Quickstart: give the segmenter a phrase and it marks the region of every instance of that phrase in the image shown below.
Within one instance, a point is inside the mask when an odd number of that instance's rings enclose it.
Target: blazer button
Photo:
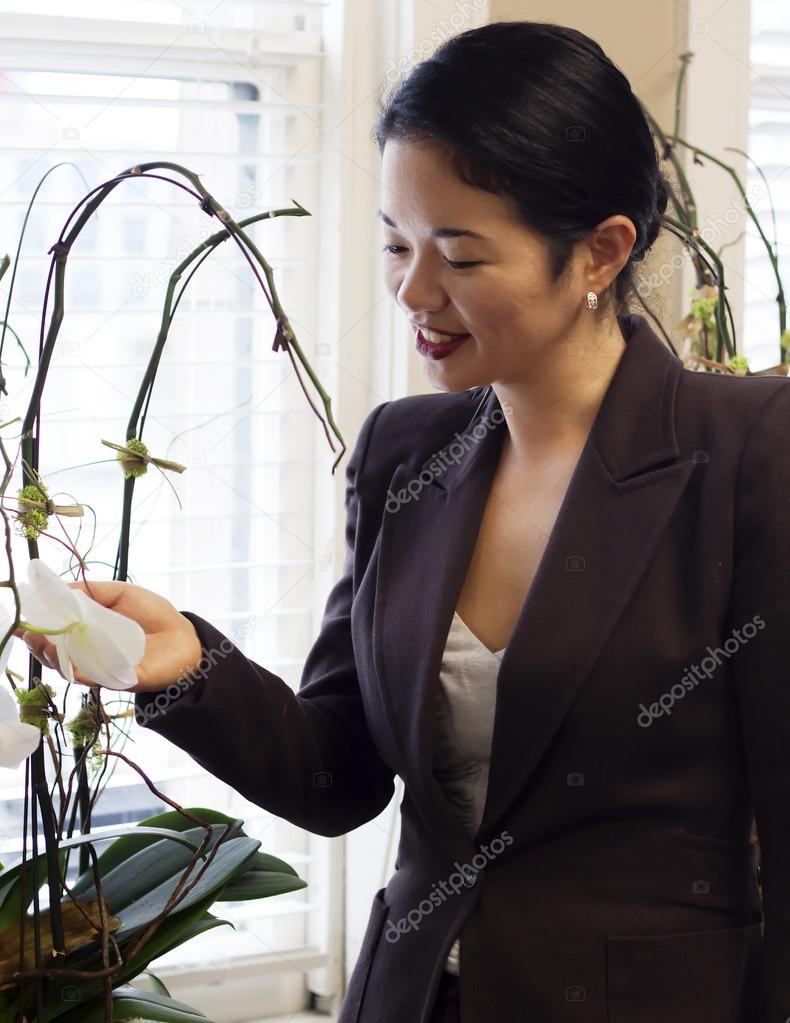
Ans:
[[[471,888],[475,886],[477,882],[477,873],[472,870],[468,868],[464,871],[464,882],[465,886]]]

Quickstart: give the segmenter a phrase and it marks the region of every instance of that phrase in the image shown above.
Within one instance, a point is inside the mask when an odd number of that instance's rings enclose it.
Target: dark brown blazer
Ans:
[[[153,694],[135,697],[139,719],[258,805],[317,834],[342,835],[378,815],[391,799],[395,774],[405,780],[396,871],[374,898],[360,953],[340,1012],[340,1023],[428,1023],[449,948],[461,935],[460,1023],[785,1023],[790,1014],[790,381],[781,377],[740,378],[687,371],[640,315],[619,320],[627,344],[591,429],[499,670],[487,803],[477,835],[466,833],[432,773],[433,717],[442,653],[508,425],[492,388],[406,397],[380,404],[368,415],[347,466],[346,565],[329,596],[320,632],[306,660],[298,694],[265,667],[252,663],[206,620],[187,612],[205,647],[207,671],[158,712]],[[760,867],[750,837],[755,815],[761,846]]]

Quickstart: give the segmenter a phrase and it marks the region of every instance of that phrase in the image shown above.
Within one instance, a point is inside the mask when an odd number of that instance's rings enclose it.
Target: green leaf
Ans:
[[[217,898],[217,894],[251,857],[260,845],[258,840],[242,837],[223,842],[218,848],[214,857],[192,889],[179,904],[175,912],[184,911],[210,892],[213,900]],[[156,886],[126,907],[112,906],[112,913],[120,918],[122,924],[112,935],[119,943],[127,940],[134,931],[145,926],[161,913],[166,903],[176,888],[180,875],[175,875]]]
[[[147,818],[129,827],[125,834],[101,853],[97,858],[101,877],[134,853],[157,841],[157,829],[166,829],[171,832],[183,832],[196,828],[194,822],[177,811],[168,811]],[[210,809],[187,807],[190,813],[210,824],[234,824],[231,834],[243,834],[243,821]]]
[[[138,851],[132,853],[113,868],[108,870],[100,857],[97,862],[100,874],[102,893],[108,901],[114,912],[150,891],[154,887],[168,878],[180,874],[194,858],[194,853],[170,842],[146,839],[151,843]],[[88,869],[80,875],[72,886],[73,896],[95,901],[97,896],[92,869]],[[209,842],[204,851],[204,855],[213,848],[224,830],[224,825],[212,825]],[[193,828],[182,833],[195,842],[197,847],[205,839],[206,831],[202,828]]]
[[[80,835],[58,841],[58,849],[63,850],[73,848],[91,842],[95,843],[127,834],[131,829],[129,825],[106,832]],[[197,851],[197,847],[194,842],[179,831],[155,828],[145,828],[145,832],[154,837],[150,840],[166,839],[174,841]],[[21,870],[23,864],[21,859],[18,863],[0,872],[0,886],[5,886],[6,882],[17,876]],[[32,862],[37,857],[31,856],[27,856],[26,864]],[[45,850],[36,855],[43,858],[46,854]]]
[[[167,996],[142,990],[127,984],[114,989],[112,993],[113,1006],[112,1021],[131,1020],[159,1021],[167,1023],[212,1023],[204,1014],[184,1003]],[[81,1023],[104,1023],[104,995],[81,1007]]]
[[[293,867],[277,857],[258,851],[250,861],[245,871],[237,875],[222,891],[217,897],[217,902],[241,901],[269,897],[305,888],[307,884],[297,873]]]
[[[213,928],[228,923],[223,920],[213,917],[207,912],[214,899],[212,894],[182,913],[176,912],[167,918],[139,952],[131,958],[113,979],[113,983],[117,986],[134,978],[154,960],[189,940]],[[57,978],[47,985],[44,1007],[40,1023],[49,1023],[57,1018],[62,1023],[83,1023],[82,1007],[72,1008],[63,999],[63,988],[75,985],[71,978]],[[64,968],[83,969],[101,969],[101,952],[86,953],[84,949],[67,957],[58,964]],[[85,1003],[102,994],[103,988],[101,980],[80,982],[81,1001]]]
[[[169,991],[160,978],[151,971],[146,969],[140,976],[145,976],[149,979],[156,992],[167,997],[171,997]]]
[[[289,864],[283,860],[270,854],[265,853],[258,851],[252,861],[249,869],[255,870],[272,871],[279,873],[284,873],[298,876],[296,870]]]
[[[216,902],[239,901],[265,898],[299,890],[307,887],[307,883],[303,880],[290,874],[283,874],[278,872],[253,870],[247,872],[230,882],[217,896]]]
[[[23,876],[21,863],[3,874],[6,880],[0,889],[0,934],[18,922],[22,912],[26,911],[32,902],[36,891],[40,890],[47,880],[47,863],[45,855],[41,854],[35,859],[30,858],[25,861],[25,870]],[[61,875],[66,867],[66,854],[62,852],[59,857]],[[22,896],[23,879],[25,891],[24,906],[22,902]]]
[[[215,856],[193,888],[178,906],[159,927],[156,933],[113,979],[115,986],[133,978],[156,957],[210,928],[223,925],[226,921],[211,917],[207,912],[221,889],[234,877],[244,870],[261,843],[245,836],[224,841],[217,849]],[[121,927],[112,933],[125,955],[125,945],[159,914],[179,879],[177,874],[122,911],[112,906],[113,913],[121,918]],[[68,985],[68,978],[55,978],[47,987],[41,1023],[64,1017],[64,1023],[82,1023],[82,1018],[62,998],[62,989]],[[99,941],[92,941],[59,961],[60,969],[101,970],[101,946]],[[103,993],[101,980],[83,982],[79,985],[83,1004]]]

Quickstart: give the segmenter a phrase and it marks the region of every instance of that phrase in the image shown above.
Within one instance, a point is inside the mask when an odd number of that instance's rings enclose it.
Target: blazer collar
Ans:
[[[679,452],[673,414],[676,391],[683,365],[657,336],[642,315],[628,314],[617,319],[627,344],[590,430],[590,442],[600,457],[612,481],[620,483],[648,468],[675,459]],[[432,483],[440,489],[451,490],[463,486],[467,476],[474,475],[480,461],[488,463],[497,461],[506,428],[504,414],[494,390],[489,385],[460,437],[446,438],[443,448],[448,452],[443,464],[451,463]],[[465,445],[465,454],[455,459],[459,444]]]
[[[407,793],[440,844],[455,857],[474,855],[476,841],[497,836],[541,761],[646,568],[651,555],[696,465],[691,457],[680,460],[673,412],[682,365],[638,314],[619,319],[626,345],[577,463],[541,561],[500,664],[486,806],[479,832],[469,837],[432,773],[434,715],[443,650],[485,508],[507,425],[494,389],[484,392],[469,422],[452,436],[437,436],[435,454],[416,468],[401,462],[394,471],[381,528],[373,624],[374,661],[393,740],[400,750]]]

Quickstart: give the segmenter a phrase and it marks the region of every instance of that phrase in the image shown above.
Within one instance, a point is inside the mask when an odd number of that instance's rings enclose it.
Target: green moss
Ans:
[[[82,708],[71,721],[67,722],[65,726],[71,736],[72,745],[77,746],[85,746],[93,739],[95,732],[95,718],[87,709]]]
[[[749,371],[748,361],[745,355],[737,354],[727,359],[726,364],[732,371],[737,373],[740,370],[747,372]]]
[[[18,514],[17,525],[19,533],[28,540],[36,540],[40,534],[48,529],[48,516],[43,509],[21,506]],[[18,498],[34,501],[46,505],[48,498],[48,491],[46,485],[33,483],[25,486],[18,491]]]
[[[90,749],[86,763],[92,769],[97,770],[102,767],[105,758],[97,734],[97,708],[95,704],[83,707],[65,726],[71,737],[71,746],[77,748],[85,748],[96,739],[95,743]]]
[[[14,693],[20,706],[20,721],[40,728],[43,735],[49,736],[49,724],[48,720],[50,703],[56,696],[55,690],[50,686],[39,681],[32,689],[15,688]]]
[[[692,308],[692,314],[702,323],[710,329],[715,329],[715,311],[718,305],[718,298],[714,297],[708,298],[698,298],[693,300],[691,304]]]
[[[117,458],[122,463],[125,478],[140,477],[146,473],[148,469],[148,464],[144,461],[132,458],[123,452],[118,452]],[[127,439],[125,446],[131,450],[146,456],[149,454],[147,446],[140,440],[136,438]]]

